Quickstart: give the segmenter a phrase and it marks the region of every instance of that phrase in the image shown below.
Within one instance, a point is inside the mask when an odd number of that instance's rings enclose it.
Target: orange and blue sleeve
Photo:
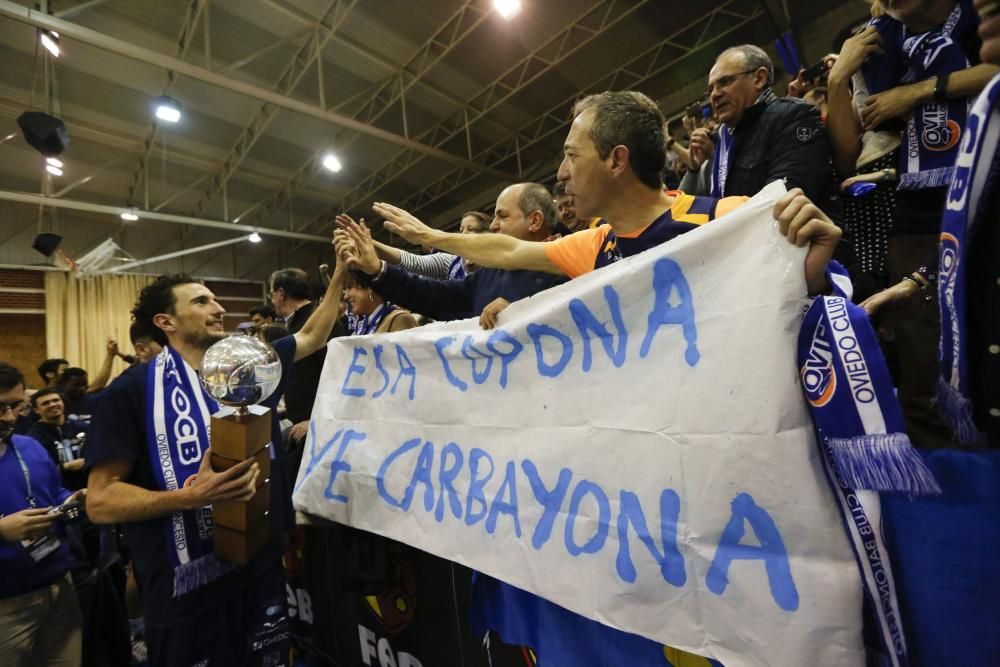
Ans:
[[[718,218],[734,210],[748,201],[749,201],[749,197],[743,196],[730,196],[719,199],[716,206],[715,214],[715,218]]]
[[[598,227],[580,231],[550,242],[545,243],[544,248],[547,258],[568,276],[573,278],[594,270],[595,263],[602,244],[610,228],[607,224]]]

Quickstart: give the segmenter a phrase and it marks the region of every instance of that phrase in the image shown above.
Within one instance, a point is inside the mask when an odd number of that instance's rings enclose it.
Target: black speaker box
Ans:
[[[63,152],[69,143],[69,137],[65,126],[61,120],[44,112],[34,111],[23,112],[18,118],[17,122],[27,143],[44,155],[50,157],[57,156]]]
[[[33,240],[32,248],[46,257],[50,257],[58,247],[61,242],[63,237],[57,234],[49,233],[40,233]]]

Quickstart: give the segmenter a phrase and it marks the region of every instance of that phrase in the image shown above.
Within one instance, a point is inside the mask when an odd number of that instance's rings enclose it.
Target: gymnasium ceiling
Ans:
[[[27,109],[47,110],[63,119],[71,137],[61,177],[45,176],[41,157],[17,135],[0,145],[0,191],[42,194],[64,200],[148,211],[233,224],[233,233],[184,226],[181,247],[259,229],[327,236],[336,212],[369,217],[372,201],[394,202],[439,227],[454,225],[458,212],[471,208],[489,209],[500,186],[522,180],[552,181],[573,102],[582,93],[633,87],[660,101],[668,116],[698,98],[714,55],[736,43],[771,44],[781,28],[791,26],[800,43],[822,34],[823,44],[803,49],[812,58],[829,49],[830,34],[866,11],[863,4],[821,0],[782,5],[780,0],[714,0],[706,3],[653,0],[523,0],[520,13],[505,21],[487,0],[51,0],[37,12],[35,2],[0,0],[0,138],[18,132],[13,120]],[[163,94],[181,103],[184,117],[175,126],[155,121],[153,101]],[[37,35],[42,27],[60,32],[60,58],[46,57]],[[112,214],[89,212],[88,219],[105,216],[111,238],[123,230]],[[335,153],[344,166],[337,174],[322,168],[323,155]],[[286,256],[307,241],[285,238],[282,251]],[[40,229],[70,215],[72,206],[39,225]],[[253,266],[238,271],[252,276]]]

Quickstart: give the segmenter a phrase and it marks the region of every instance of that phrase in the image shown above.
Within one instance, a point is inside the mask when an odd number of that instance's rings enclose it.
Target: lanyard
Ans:
[[[21,454],[13,443],[12,441],[9,444],[16,456],[20,465],[25,481],[27,494],[26,499],[31,508],[35,508],[37,505],[32,489],[29,470]]]

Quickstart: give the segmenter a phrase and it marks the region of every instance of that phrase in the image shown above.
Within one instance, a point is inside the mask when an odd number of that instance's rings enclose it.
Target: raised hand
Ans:
[[[712,157],[715,147],[708,130],[704,128],[698,128],[692,133],[689,147],[690,153],[695,165],[699,166]]]
[[[391,232],[402,237],[408,242],[420,245],[428,245],[429,238],[433,231],[431,228],[408,212],[404,210],[386,203],[379,202],[374,205],[373,210],[385,219],[384,227]]]
[[[870,26],[846,40],[842,47],[839,55],[830,68],[830,78],[848,79],[859,71],[864,62],[873,54],[884,54],[881,37],[875,27]]]
[[[805,276],[809,294],[817,294],[827,288],[826,270],[835,248],[842,235],[842,231],[797,187],[788,192],[776,203],[773,214],[778,223],[780,231],[789,242],[801,247],[808,245],[809,249],[805,262]]]
[[[342,244],[344,251],[343,258],[349,268],[356,269],[370,275],[376,275],[381,269],[381,261],[378,257],[370,231],[362,218],[360,223],[356,222],[344,213],[335,218],[341,230],[346,236]]]

